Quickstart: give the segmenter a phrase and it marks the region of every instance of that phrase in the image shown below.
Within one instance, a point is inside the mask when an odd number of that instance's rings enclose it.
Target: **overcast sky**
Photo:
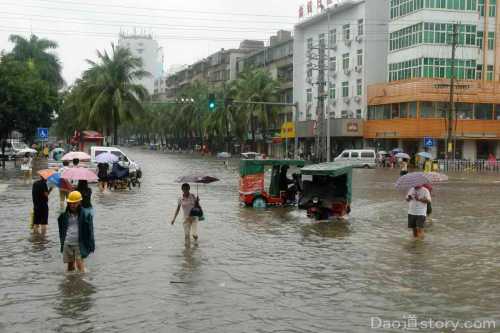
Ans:
[[[175,64],[190,64],[222,48],[236,48],[243,39],[268,40],[272,33],[280,29],[293,29],[293,25],[298,21],[298,7],[307,0],[144,0],[138,1],[124,0],[0,0],[0,50],[10,50],[12,46],[8,41],[8,36],[13,33],[28,36],[31,32],[39,36],[57,41],[60,45],[57,51],[63,66],[63,75],[67,83],[72,83],[86,68],[85,59],[95,59],[95,50],[109,48],[110,42],[116,42],[120,31],[132,32],[135,27],[137,31],[142,29],[153,33],[164,50],[165,60],[165,68]]]

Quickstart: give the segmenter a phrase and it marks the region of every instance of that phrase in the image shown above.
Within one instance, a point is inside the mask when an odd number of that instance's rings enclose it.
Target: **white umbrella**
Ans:
[[[410,156],[408,154],[404,153],[399,153],[395,155],[397,157],[395,158],[410,159]]]

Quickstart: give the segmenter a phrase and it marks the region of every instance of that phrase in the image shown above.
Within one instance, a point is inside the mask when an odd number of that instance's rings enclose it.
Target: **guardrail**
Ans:
[[[438,160],[439,170],[445,172],[500,172],[500,161],[486,160]]]

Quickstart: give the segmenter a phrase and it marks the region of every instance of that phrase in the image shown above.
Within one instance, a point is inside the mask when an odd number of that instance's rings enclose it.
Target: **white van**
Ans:
[[[376,168],[376,155],[375,150],[369,149],[353,149],[351,150],[345,150],[338,156],[333,160],[336,162],[345,162],[350,164],[354,167],[371,168]]]
[[[119,148],[113,147],[96,146],[92,146],[91,149],[91,163],[94,167],[95,166],[97,165],[96,161],[96,157],[101,154],[107,152],[111,153],[119,158],[121,157],[122,158],[124,162],[129,162],[130,164],[130,169],[140,170],[140,166],[135,162],[126,156]]]

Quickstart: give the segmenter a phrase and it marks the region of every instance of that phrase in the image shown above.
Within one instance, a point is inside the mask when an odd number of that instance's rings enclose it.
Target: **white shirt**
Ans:
[[[407,195],[413,197],[409,202],[408,214],[412,215],[423,216],[427,216],[427,204],[415,199],[422,199],[426,198],[431,203],[431,199],[430,192],[426,188],[422,187],[417,190],[414,188],[410,189]]]
[[[188,197],[184,197],[184,195],[179,198],[178,203],[181,207],[183,211],[184,217],[185,219],[189,217],[190,217],[190,213],[192,208],[194,208],[196,201],[196,199],[194,195],[190,193]]]

